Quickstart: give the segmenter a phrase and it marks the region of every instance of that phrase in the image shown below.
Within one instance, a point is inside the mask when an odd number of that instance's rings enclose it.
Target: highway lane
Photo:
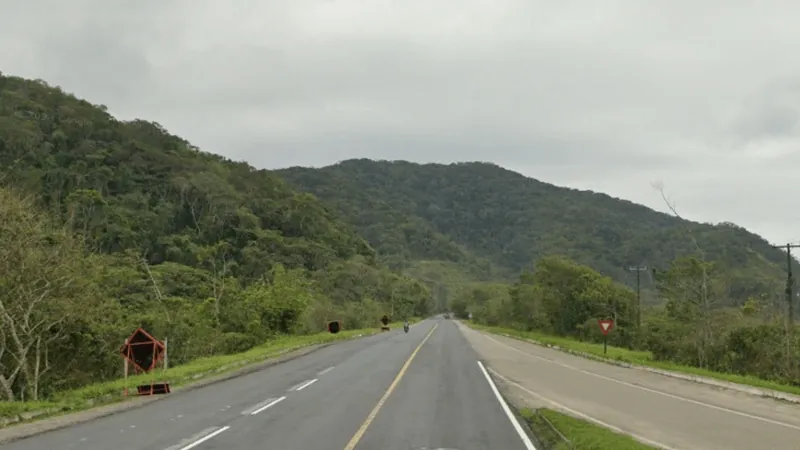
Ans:
[[[588,418],[668,449],[693,450],[800,450],[800,406],[740,393],[633,369],[628,369],[582,358],[514,339],[479,332],[459,325],[467,339],[495,373],[508,381],[510,395],[521,397],[532,406],[549,406]]]
[[[251,420],[237,422],[229,429],[199,446],[197,450],[246,449],[259,448],[318,450],[408,450],[439,449],[476,450],[530,450],[516,430],[477,363],[476,355],[454,323],[448,320],[430,320],[417,325],[408,335],[377,344],[363,351],[348,364],[339,365],[310,388],[290,397]]]
[[[255,373],[170,397],[140,408],[0,446],[1,450],[68,449],[95,450],[193,450],[271,448],[313,450],[428,449],[447,448],[461,450],[497,449],[510,450],[528,450],[532,448],[518,431],[477,362],[477,356],[453,322],[448,320],[427,320],[414,325],[407,335],[400,330],[335,345]]]

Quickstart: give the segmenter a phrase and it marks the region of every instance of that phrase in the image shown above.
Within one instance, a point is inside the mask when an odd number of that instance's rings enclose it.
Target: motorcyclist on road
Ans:
[[[409,323],[407,319],[404,322],[404,330],[407,332],[409,329]]]

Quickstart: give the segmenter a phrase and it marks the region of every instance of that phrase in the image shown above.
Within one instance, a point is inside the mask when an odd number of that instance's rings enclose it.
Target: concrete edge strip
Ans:
[[[227,373],[202,379],[176,388],[168,395],[161,396],[137,397],[87,409],[48,417],[38,420],[11,425],[0,429],[0,445],[6,444],[37,435],[89,422],[104,417],[139,408],[148,404],[201,388],[263,370],[272,366],[284,363],[309,354],[326,347],[346,342],[383,334],[375,332],[370,334],[363,334],[353,338],[309,346],[289,351],[272,358],[244,366]]]
[[[576,356],[625,368],[639,370],[674,378],[743,393],[759,397],[785,401],[796,404],[800,404],[800,396],[775,390],[745,385],[711,378],[697,375],[691,375],[640,365],[600,357],[596,355],[564,348],[531,339],[523,338],[503,333],[495,333],[487,332],[486,333],[493,334],[544,347],[559,351]],[[472,329],[474,331],[485,332],[485,331]]]

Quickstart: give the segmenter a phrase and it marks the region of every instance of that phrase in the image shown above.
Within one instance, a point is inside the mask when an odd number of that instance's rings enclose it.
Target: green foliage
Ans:
[[[634,319],[635,293],[592,270],[562,257],[547,257],[539,261],[532,272],[523,272],[517,282],[504,289],[496,285],[475,286],[471,293],[451,302],[450,309],[462,319],[471,313],[473,325],[503,328],[504,333],[603,357],[603,339],[597,320],[603,318],[615,318],[615,329],[608,337],[608,358],[704,375],[724,374],[723,379],[783,390],[800,386],[800,375],[795,356],[800,348],[798,333],[787,333],[782,309],[751,297],[742,308],[719,307],[725,292],[725,280],[713,265],[692,257],[677,258],[667,270],[657,274],[658,286],[664,298],[663,306],[649,310],[644,316],[641,328],[637,330]]]
[[[785,255],[760,237],[732,224],[725,223],[716,225],[693,223],[600,193],[557,187],[487,163],[420,164],[359,159],[347,161],[319,169],[294,167],[276,172],[294,185],[312,193],[333,206],[375,247],[381,257],[405,268],[415,260],[438,260],[456,263],[475,280],[510,280],[533,261],[549,255],[559,254],[590,267],[619,282],[633,286],[636,278],[626,270],[631,265],[645,264],[651,267],[665,268],[677,257],[697,254],[696,248],[685,232],[690,229],[710,261],[715,261],[728,280],[730,304],[739,304],[750,296],[780,290],[785,280]],[[656,290],[648,273],[642,277],[646,302],[657,302]]]
[[[544,445],[544,450],[651,450],[655,448],[642,443],[626,435],[618,433],[587,421],[580,419],[546,408],[541,408],[536,410],[524,409],[520,412],[537,437],[544,436],[538,440]]]
[[[323,331],[327,320],[341,319],[345,329],[372,327],[383,313],[405,316],[428,314],[432,304],[428,287],[416,280],[394,274],[375,258],[375,251],[354,229],[312,195],[294,190],[273,173],[203,152],[154,123],[142,120],[120,121],[108,114],[104,107],[92,105],[47,84],[0,74],[0,239],[4,245],[0,251],[0,398],[11,400],[33,400],[53,397],[58,392],[118,377],[121,365],[117,350],[129,333],[141,326],[159,338],[169,338],[169,364],[181,366],[198,358],[241,352],[288,334],[311,334]],[[29,330],[26,320],[35,318],[43,326]],[[28,334],[17,344],[14,332],[22,330]]]
[[[562,257],[547,257],[539,261],[532,272],[523,272],[516,283],[505,289],[503,285],[487,285],[474,288],[471,296],[454,303],[451,308],[456,315],[463,318],[468,313],[472,313],[474,322],[491,326],[502,325],[525,331],[534,331],[600,342],[602,337],[597,325],[597,318],[615,318],[617,332],[610,337],[614,345],[628,345],[633,335],[628,331],[631,327],[631,306],[634,302],[635,296],[631,290],[615,283],[610,279],[585,266],[580,265]]]

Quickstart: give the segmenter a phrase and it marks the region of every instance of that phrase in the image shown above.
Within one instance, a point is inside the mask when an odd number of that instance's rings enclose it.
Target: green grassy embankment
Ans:
[[[216,356],[202,358],[164,370],[158,369],[148,374],[136,376],[130,376],[128,380],[120,379],[101,382],[76,389],[58,393],[46,401],[26,402],[0,402],[0,428],[65,413],[85,410],[94,407],[126,400],[123,393],[127,385],[129,392],[135,394],[137,386],[157,381],[169,381],[171,389],[200,382],[210,377],[217,376],[258,364],[291,352],[312,346],[351,339],[380,332],[380,327],[356,330],[346,330],[336,334],[324,333],[301,336],[285,336],[267,342],[242,353]],[[402,328],[402,321],[390,324],[391,329]],[[410,319],[413,324],[420,319]],[[126,399],[137,398],[136,394]]]
[[[800,387],[780,383],[751,376],[719,372],[688,366],[682,365],[667,361],[658,361],[652,358],[651,352],[608,346],[608,354],[604,355],[603,344],[588,342],[584,342],[568,338],[548,335],[536,332],[526,332],[513,329],[480,325],[472,323],[466,320],[460,322],[474,329],[535,342],[541,344],[555,346],[568,351],[585,353],[596,359],[622,362],[692,375],[701,376],[718,380],[798,395],[800,395]]]
[[[536,410],[522,409],[521,414],[545,450],[651,450],[655,448],[635,440],[629,436],[615,432],[587,421],[579,419],[545,408]]]

